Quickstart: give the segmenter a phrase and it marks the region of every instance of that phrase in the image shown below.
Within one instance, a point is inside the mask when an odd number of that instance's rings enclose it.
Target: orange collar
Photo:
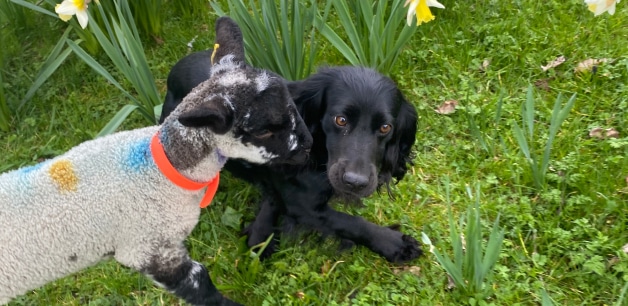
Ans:
[[[164,176],[176,185],[187,190],[199,190],[205,187],[208,187],[200,203],[200,207],[203,208],[207,207],[211,202],[216,192],[219,182],[219,173],[217,173],[215,177],[208,182],[200,183],[190,180],[176,170],[169,161],[159,138],[159,132],[152,137],[150,147],[155,163]]]

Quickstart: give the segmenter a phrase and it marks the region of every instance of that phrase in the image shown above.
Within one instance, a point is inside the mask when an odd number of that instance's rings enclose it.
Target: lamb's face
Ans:
[[[184,138],[199,144],[199,153],[194,155],[200,157],[212,146],[225,157],[243,159],[253,163],[283,163],[296,164],[305,162],[312,144],[312,138],[299,114],[283,79],[273,73],[251,67],[241,62],[233,61],[231,56],[226,55],[217,65],[213,65],[210,78],[192,90],[163,124],[174,126]],[[190,165],[194,163],[189,162],[181,164]],[[214,142],[206,142],[212,138]]]
[[[225,62],[221,61],[221,65],[214,66],[210,80],[216,82],[229,100],[234,109],[233,125],[230,132],[218,138],[231,137],[237,139],[238,143],[233,145],[228,157],[244,159],[256,163],[304,163],[312,143],[312,138],[304,123],[300,117],[283,79],[269,72],[243,65],[228,70],[221,67]]]

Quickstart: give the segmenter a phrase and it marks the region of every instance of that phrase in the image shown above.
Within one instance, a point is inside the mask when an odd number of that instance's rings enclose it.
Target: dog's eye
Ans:
[[[261,139],[266,139],[272,136],[274,134],[271,131],[265,130],[261,132],[252,136],[256,137],[254,138]]]
[[[380,127],[380,133],[385,134],[389,133],[392,129],[392,125],[386,124],[385,124]]]
[[[336,116],[335,119],[335,123],[339,126],[345,126],[347,124],[347,120],[346,117],[342,116]]]

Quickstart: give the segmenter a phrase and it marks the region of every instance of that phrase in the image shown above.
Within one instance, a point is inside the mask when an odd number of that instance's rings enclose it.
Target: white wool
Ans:
[[[228,54],[221,58],[221,60],[216,65],[212,66],[211,75],[212,76],[227,71],[235,70],[239,68],[239,64],[235,60],[235,56],[232,54]]]
[[[233,133],[229,132],[223,135],[215,135],[216,146],[224,150],[225,154],[231,158],[237,158],[246,160],[252,163],[265,163],[272,159],[278,156],[269,152],[268,152],[266,148],[262,146],[255,146],[249,143],[243,143],[240,141],[235,142],[229,140],[235,137]]]
[[[143,148],[157,131],[157,126],[118,133],[86,142],[72,149],[65,154],[37,165],[0,174],[0,305],[17,296],[54,280],[92,265],[115,252],[114,258],[123,264],[137,269],[145,265],[149,259],[136,254],[146,254],[164,237],[178,236],[182,242],[195,226],[200,212],[199,203],[204,191],[189,191],[179,188],[162,175],[156,167],[150,154],[142,160]],[[213,177],[220,166],[214,161],[213,173],[204,172],[204,177]]]
[[[268,86],[270,82],[270,77],[265,71],[259,75],[255,78],[256,89],[258,93],[264,91]]]
[[[228,72],[228,73],[217,80],[217,84],[218,84],[225,87],[232,87],[236,85],[245,84],[249,84],[250,81],[243,72],[239,71],[235,72]]]

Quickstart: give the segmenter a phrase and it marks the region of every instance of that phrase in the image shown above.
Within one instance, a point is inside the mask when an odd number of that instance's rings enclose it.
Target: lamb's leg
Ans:
[[[164,245],[163,243],[157,247],[151,248],[151,255],[149,261],[142,264],[138,267],[139,264],[126,264],[135,268],[149,277],[156,283],[184,300],[191,305],[223,305],[232,306],[241,305],[230,300],[223,296],[217,289],[210,279],[207,269],[201,264],[190,259],[184,245],[174,246]],[[131,263],[121,258],[120,254],[116,254],[116,259],[124,264]],[[127,253],[128,254],[138,254],[137,252]]]
[[[154,266],[143,271],[146,274],[150,275],[155,282],[192,305],[241,305],[226,298],[220,293],[212,282],[206,269],[203,265],[197,262],[188,259],[172,269],[166,269]]]

